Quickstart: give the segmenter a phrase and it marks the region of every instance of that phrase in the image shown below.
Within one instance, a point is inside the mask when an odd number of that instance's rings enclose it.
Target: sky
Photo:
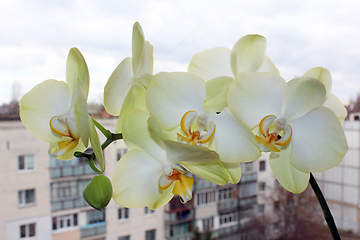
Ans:
[[[333,81],[332,91],[344,103],[355,97],[360,90],[360,1],[339,0],[254,0],[250,1],[234,0],[183,0],[179,1],[143,0],[126,1],[122,0],[51,0],[0,0],[0,103],[8,102],[13,98],[19,98],[37,84],[48,79],[65,80],[66,55],[73,46],[79,48],[88,64],[90,75],[90,89],[89,102],[101,103],[103,98],[103,89],[107,80],[117,65],[126,57],[131,57],[131,41],[133,24],[138,20],[144,31],[146,40],[154,46],[154,73],[165,71],[185,71],[192,56],[201,51],[215,47],[231,47],[243,36],[249,34],[260,34],[267,38],[267,54],[280,71],[281,76],[287,81],[300,76],[311,68],[319,66],[327,68],[331,73]]]

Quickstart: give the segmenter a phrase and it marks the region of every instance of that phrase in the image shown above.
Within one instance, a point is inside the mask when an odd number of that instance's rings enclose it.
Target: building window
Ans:
[[[126,235],[128,236],[123,236],[118,238],[118,240],[131,240],[130,235]]]
[[[245,165],[245,172],[251,172],[253,167],[253,163],[251,162],[246,162]]]
[[[70,214],[66,215],[58,216],[53,217],[52,229],[54,230],[70,228],[73,227],[78,226],[78,214],[76,213],[74,214]]]
[[[36,223],[30,223],[32,224],[22,225],[20,227],[20,238],[35,237],[36,235]]]
[[[154,229],[152,230],[146,231],[145,236],[145,240],[155,240],[156,238],[156,229]]]
[[[216,201],[216,194],[215,190],[210,191],[197,193],[197,205],[205,205],[209,203],[212,203]]]
[[[126,148],[121,148],[123,149],[118,149],[117,152],[116,160],[118,161],[122,158],[121,157],[125,155],[125,153],[129,150]]]
[[[20,155],[22,156],[18,156],[18,170],[21,171],[29,171],[34,170],[34,156],[32,155]]]
[[[51,200],[59,200],[69,198],[75,198],[78,196],[77,187],[77,182],[76,180],[74,181],[67,181],[57,182],[51,183],[50,187],[51,193]]]
[[[213,229],[214,227],[214,217],[212,216],[209,218],[207,218],[203,219],[203,229],[204,231]]]
[[[266,183],[264,182],[259,182],[259,191],[265,191],[266,185]]]
[[[235,222],[237,221],[237,217],[236,212],[233,212],[231,213],[220,215],[220,225],[222,225],[230,223]]]
[[[275,201],[274,204],[274,210],[276,211],[280,210],[280,202],[279,201]]]
[[[35,203],[35,189],[30,189],[28,190],[24,190],[18,191],[18,204],[19,206],[23,206],[34,205]]]
[[[259,171],[265,171],[266,169],[266,167],[265,160],[261,160],[259,163]]]
[[[278,221],[273,224],[273,228],[274,232],[276,232],[280,230],[280,221]]]
[[[101,212],[97,210],[90,210],[86,212],[87,214],[87,224],[99,223],[100,222],[105,222],[105,210],[101,211]]]
[[[233,190],[233,188],[227,188],[223,189],[220,189],[219,192],[219,200],[223,200],[232,198]]]
[[[264,213],[265,211],[265,204],[259,204],[258,207],[258,213]]]
[[[152,214],[156,211],[147,207],[145,207],[144,210],[145,210],[145,214]]]
[[[121,207],[123,208],[119,208],[118,211],[118,219],[120,220],[124,220],[129,219],[129,208]]]

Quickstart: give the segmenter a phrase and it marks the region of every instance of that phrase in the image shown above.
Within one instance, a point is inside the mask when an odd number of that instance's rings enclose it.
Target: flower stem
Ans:
[[[320,204],[326,221],[329,229],[334,240],[341,240],[340,236],[338,232],[337,228],[330,210],[324,197],[315,179],[312,174],[311,172],[310,174],[310,178],[309,182]]]
[[[95,155],[94,153],[88,154],[89,153],[76,152],[75,151],[74,156],[79,158],[80,157],[84,157],[88,159],[88,163],[90,167],[91,167],[93,171],[99,174],[103,174],[103,172],[97,168],[94,161]]]

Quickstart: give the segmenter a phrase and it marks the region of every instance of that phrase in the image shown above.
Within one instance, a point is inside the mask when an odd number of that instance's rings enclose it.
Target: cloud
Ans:
[[[334,88],[339,88],[340,99],[345,102],[358,88],[360,52],[360,24],[360,2],[352,1],[318,0],[291,1],[283,0],[236,1],[205,0],[193,1],[189,0],[179,1],[142,0],[138,1],[99,1],[95,0],[55,1],[36,0],[32,1],[8,0],[0,2],[0,53],[0,103],[9,101],[11,97],[9,83],[16,80],[22,83],[23,92],[29,91],[32,87],[46,79],[52,78],[64,80],[67,53],[71,47],[79,47],[88,63],[91,75],[90,99],[99,99],[106,81],[115,67],[126,57],[131,56],[131,42],[132,26],[135,21],[139,21],[144,30],[146,39],[155,47],[155,71],[165,71],[185,70],[192,55],[209,48],[221,46],[231,48],[241,36],[252,33],[264,35],[268,41],[267,54],[279,68],[285,80],[300,75],[307,70],[316,66],[327,67],[333,74]]]

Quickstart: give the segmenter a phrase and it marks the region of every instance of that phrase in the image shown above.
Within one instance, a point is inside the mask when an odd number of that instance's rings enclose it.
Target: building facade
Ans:
[[[0,121],[0,239],[13,240],[21,239],[44,240],[52,239],[57,240],[70,239],[99,240],[119,240],[142,239],[150,240],[157,239],[164,239],[164,212],[163,207],[154,211],[147,208],[129,209],[119,206],[112,200],[106,209],[100,212],[90,207],[85,201],[82,195],[83,189],[95,174],[88,165],[86,159],[77,158],[67,161],[58,160],[48,155],[49,144],[37,139],[26,130],[20,121]],[[127,150],[125,144],[120,140],[110,145],[104,152],[106,164],[106,170],[104,174],[111,178],[112,171],[120,158]],[[105,119],[101,121],[103,126],[111,130],[115,129],[116,119]],[[104,141],[100,132],[99,137]]]

